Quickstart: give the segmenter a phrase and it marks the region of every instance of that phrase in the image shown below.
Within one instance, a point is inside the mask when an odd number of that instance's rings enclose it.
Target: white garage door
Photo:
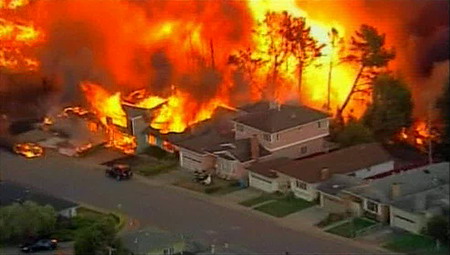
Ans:
[[[202,157],[197,156],[191,153],[188,153],[184,151],[185,152],[180,152],[180,156],[181,160],[180,163],[181,167],[185,168],[189,170],[195,171],[196,170],[201,170],[202,164]]]
[[[275,181],[270,181],[264,178],[257,175],[251,174],[250,173],[249,181],[249,185],[252,187],[271,193],[276,191],[276,183],[273,182]]]

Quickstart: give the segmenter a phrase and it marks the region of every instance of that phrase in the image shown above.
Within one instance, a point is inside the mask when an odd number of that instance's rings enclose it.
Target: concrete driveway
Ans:
[[[301,232],[280,226],[272,221],[237,210],[212,203],[198,198],[189,193],[169,187],[148,184],[137,180],[118,182],[104,176],[103,167],[89,164],[81,159],[69,158],[50,152],[43,158],[29,160],[0,150],[0,166],[2,178],[38,188],[53,195],[111,210],[120,210],[138,220],[143,227],[152,225],[172,232],[185,234],[206,243],[219,245],[227,243],[231,246],[239,246],[258,253],[282,253],[287,252],[291,254],[308,253],[335,254],[352,253],[378,253],[374,250],[364,249],[351,243],[315,235],[306,232]]]

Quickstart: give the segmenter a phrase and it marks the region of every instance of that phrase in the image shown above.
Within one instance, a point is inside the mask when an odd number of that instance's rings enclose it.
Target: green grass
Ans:
[[[260,196],[248,199],[240,202],[239,204],[248,207],[250,207],[263,203],[274,199],[274,196],[270,194],[268,194],[264,193],[266,194],[261,194]]]
[[[178,161],[176,160],[163,160],[153,164],[145,164],[137,166],[133,170],[144,176],[153,176],[164,173],[168,172],[178,166]]]
[[[195,182],[192,180],[181,180],[172,184],[176,186],[188,189],[194,191],[207,194],[216,195],[223,195],[242,189],[238,184],[238,183],[233,181],[229,181],[217,178],[213,178],[213,182],[210,186],[206,186],[200,183]]]
[[[268,214],[277,217],[284,217],[288,215],[299,211],[305,209],[314,205],[314,203],[306,201],[307,200],[300,199],[293,197],[293,194],[288,196],[284,197],[268,203],[255,207],[254,209]]]
[[[395,237],[394,236],[393,240],[383,245],[383,247],[391,250],[397,252],[412,254],[431,255],[441,255],[448,254],[450,247],[441,245],[441,249],[439,251],[435,249],[435,241],[431,238],[426,236],[418,235],[410,233],[406,233]]]
[[[376,222],[363,218],[356,218],[352,220],[354,221],[347,222],[339,225],[335,227],[328,230],[327,231],[327,232],[345,237],[349,238],[353,238],[355,236],[355,232],[366,228],[375,224],[376,224]]]
[[[315,225],[318,226],[316,227],[322,228],[326,227],[330,225],[338,222],[343,220],[347,217],[345,214],[329,213],[327,217]]]

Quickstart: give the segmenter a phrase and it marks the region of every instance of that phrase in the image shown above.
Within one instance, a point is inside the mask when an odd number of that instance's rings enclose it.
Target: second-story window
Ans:
[[[269,134],[264,134],[263,137],[265,141],[271,142],[271,135]]]
[[[240,132],[244,131],[244,126],[241,124],[237,124],[236,127],[237,131],[241,131]]]
[[[317,125],[318,123],[318,128],[320,129],[327,128],[327,121],[318,121]]]

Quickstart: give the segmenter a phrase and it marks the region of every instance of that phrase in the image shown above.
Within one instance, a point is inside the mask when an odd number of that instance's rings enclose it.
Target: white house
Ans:
[[[317,186],[321,183],[328,180],[333,174],[342,174],[359,178],[367,178],[393,169],[394,163],[390,155],[378,143],[372,143],[358,145],[307,158],[295,160],[290,160],[281,163],[251,166],[250,180],[252,184],[252,174],[272,173],[278,177],[272,181],[279,183],[274,185],[283,187],[287,185],[292,192],[298,197],[310,201],[314,200],[318,197]],[[253,182],[253,187],[261,189],[258,182]],[[268,169],[263,168],[268,166]]]

